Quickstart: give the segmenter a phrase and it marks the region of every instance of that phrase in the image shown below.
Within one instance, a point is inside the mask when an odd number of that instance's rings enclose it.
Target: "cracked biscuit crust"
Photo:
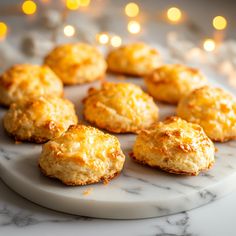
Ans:
[[[48,66],[44,66],[25,64],[19,64],[11,67],[3,73],[0,77],[0,104],[5,105],[3,106],[8,106],[12,103],[24,98],[41,96],[42,95],[46,95],[50,94],[56,96],[63,96],[63,85],[61,81],[57,76]]]
[[[108,54],[107,59],[108,67],[109,71],[114,72],[120,74],[126,74],[132,76],[144,76],[150,73],[161,64],[161,61],[159,52],[155,49],[143,43],[134,43],[132,44],[124,45],[119,48],[115,49]]]
[[[58,136],[68,129],[69,126],[73,124],[77,124],[78,120],[75,111],[74,106],[69,100],[57,97],[47,96],[42,96],[37,98],[21,100],[16,103],[13,103],[10,108],[6,113],[3,119],[3,124],[5,129],[9,135],[18,141],[26,141],[38,143],[43,143],[50,139]]]
[[[222,142],[233,139],[236,139],[236,99],[229,93],[222,89],[205,86],[194,91],[185,97],[179,102],[177,110],[177,115],[186,120],[190,122],[196,123],[202,126],[208,137],[215,141],[219,141]]]
[[[107,66],[105,60],[100,52],[94,47],[88,44],[82,43],[76,43],[72,44],[66,44],[58,46],[51,51],[45,58],[44,63],[50,67],[58,76],[64,84],[80,84],[97,80],[104,78]]]
[[[139,132],[141,129],[149,127],[152,123],[156,122],[158,118],[158,108],[151,97],[147,94],[142,91],[141,88],[135,85],[127,83],[114,83],[106,82],[102,84],[101,89],[97,89],[91,88],[88,92],[88,96],[84,100],[84,116],[86,120],[94,124],[98,127],[107,130],[111,132],[118,133]]]
[[[141,131],[136,139],[131,157],[138,162],[152,167],[156,167],[171,173],[189,175],[198,175],[200,171],[209,169],[214,163],[214,156],[215,150],[213,142],[208,138],[201,127],[196,124],[189,123],[177,117],[170,117],[163,122],[159,122],[153,125],[150,129]]]
[[[172,104],[177,104],[181,98],[188,94],[193,90],[201,87],[206,85],[207,79],[199,71],[199,70],[182,65],[175,64],[173,65],[165,65],[160,67],[156,69],[149,75],[145,77],[145,81],[149,94],[155,98],[156,100]]]
[[[61,180],[65,185],[85,185],[95,183],[102,181],[106,184],[108,182],[121,172],[125,160],[125,156],[120,148],[120,144],[118,140],[115,136],[103,133],[103,132],[93,127],[81,125],[72,125],[68,130],[59,137],[52,140],[43,145],[42,152],[39,161],[39,166],[42,172],[47,176]]]

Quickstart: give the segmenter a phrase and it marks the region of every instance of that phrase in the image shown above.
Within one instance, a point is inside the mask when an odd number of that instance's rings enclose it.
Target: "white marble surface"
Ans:
[[[125,134],[117,135],[126,158],[125,164],[120,176],[113,180],[108,185],[100,184],[96,184],[88,186],[76,187],[66,187],[59,182],[46,177],[41,174],[38,168],[38,160],[41,150],[41,145],[25,143],[15,144],[4,131],[2,125],[0,127],[0,178],[14,190],[23,196],[32,201],[48,208],[60,211],[79,215],[102,218],[121,219],[133,219],[153,217],[167,215],[184,211],[209,203],[233,191],[236,187],[234,184],[236,181],[236,159],[234,153],[236,146],[236,141],[221,143],[214,143],[218,150],[215,156],[216,161],[212,169],[195,177],[191,176],[179,176],[173,175],[137,164],[128,157],[132,149],[136,135],[130,134]],[[80,122],[87,123],[83,120],[82,111],[83,107],[82,100],[86,96],[88,88],[92,86],[100,86],[98,82],[84,85],[65,87],[65,96],[71,100],[75,105]],[[160,120],[175,113],[175,107],[165,104],[158,103],[160,116]],[[128,78],[124,81],[140,85],[145,91],[145,87],[142,79],[134,78]],[[106,80],[117,82],[117,78],[108,74]],[[0,121],[6,109],[0,108]],[[208,80],[215,85],[216,81],[208,75]],[[83,194],[87,191],[91,192],[88,194]],[[225,87],[223,81],[221,87]]]
[[[235,236],[236,232],[235,220],[236,216],[236,191],[226,197],[197,209],[175,215],[164,217],[140,220],[106,220],[81,217],[59,213],[43,208],[24,199],[7,187],[0,181],[0,236],[10,236],[14,235],[23,236],[36,236],[57,234],[57,236],[66,235],[84,235],[88,236],[93,235],[114,236],[118,235],[129,236],[202,236]]]

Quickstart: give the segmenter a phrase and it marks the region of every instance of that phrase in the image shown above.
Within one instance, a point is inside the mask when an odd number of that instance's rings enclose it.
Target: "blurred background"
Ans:
[[[106,51],[132,41],[144,41],[158,48],[168,61],[193,65],[212,67],[228,80],[230,86],[236,86],[236,2],[232,0],[180,0],[176,1],[166,0],[136,0],[132,1],[122,0],[0,0],[0,71],[15,63],[24,62],[40,63],[43,57],[56,45],[61,43],[81,41],[96,45],[106,54]]]

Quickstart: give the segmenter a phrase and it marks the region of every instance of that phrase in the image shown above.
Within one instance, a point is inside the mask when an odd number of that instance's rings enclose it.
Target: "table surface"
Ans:
[[[149,219],[137,220],[108,220],[87,218],[60,213],[46,209],[26,200],[11,190],[0,180],[0,235],[16,235],[20,236],[35,235],[50,235],[53,231],[58,236],[68,233],[71,235],[114,235],[124,235],[156,236],[160,235],[165,236],[198,236],[196,235],[207,236],[211,235],[218,236],[234,236],[236,227],[235,225],[236,211],[236,191],[225,197],[202,207],[186,212],[170,216]]]

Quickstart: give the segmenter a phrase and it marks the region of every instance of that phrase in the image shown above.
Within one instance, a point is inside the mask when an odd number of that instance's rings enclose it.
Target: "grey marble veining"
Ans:
[[[42,225],[49,224],[58,225],[70,223],[71,224],[83,224],[83,222],[90,224],[97,222],[104,223],[113,223],[113,220],[102,220],[85,217],[69,215],[64,214],[55,212],[45,209],[33,204],[18,196],[10,190],[2,183],[0,181],[0,191],[5,193],[0,196],[0,236],[2,231],[2,230],[11,227],[24,228],[33,227],[39,227]],[[190,218],[188,213],[184,212],[179,214],[171,216],[158,218],[159,219],[141,220],[137,221],[137,223],[142,224],[149,222],[151,225],[153,233],[139,234],[143,235],[195,235],[190,233],[189,229],[190,223]],[[135,221],[120,221],[118,222],[125,225],[129,222],[132,223]],[[128,233],[124,235],[128,235]]]
[[[15,193],[0,181],[0,236],[11,235],[25,236],[32,235],[51,235],[54,231],[58,236],[65,235],[65,231],[70,235],[101,235],[106,236],[110,235],[139,236],[210,236],[208,235],[220,236],[224,235],[231,236],[235,236],[234,220],[236,216],[236,203],[235,205],[236,192],[229,196],[203,207],[188,212],[184,212],[174,215],[150,219],[140,220],[107,220],[90,218],[71,215],[60,213],[43,208],[24,199]]]

